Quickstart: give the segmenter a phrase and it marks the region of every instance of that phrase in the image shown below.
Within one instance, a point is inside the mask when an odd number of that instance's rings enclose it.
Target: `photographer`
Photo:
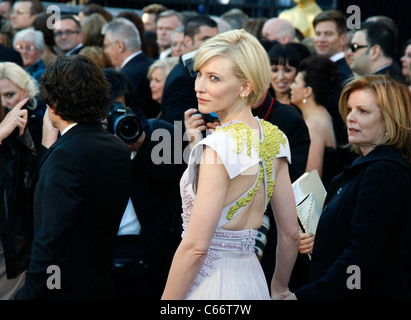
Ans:
[[[0,62],[0,91],[2,102],[4,108],[12,109],[19,102],[26,97],[30,98],[24,106],[24,109],[28,110],[28,122],[27,127],[29,130],[34,143],[37,149],[41,145],[43,116],[45,111],[45,104],[40,101],[38,94],[38,85],[35,79],[30,76],[22,67],[12,62]]]
[[[26,129],[28,117],[28,111],[22,108],[27,102],[27,98],[21,101],[11,110],[6,115],[0,99],[0,192],[2,196],[0,203],[0,300],[13,299],[14,295],[24,282],[25,272],[29,262],[32,234],[31,229],[32,225],[31,212],[29,206],[29,191],[31,184],[31,178],[36,159],[36,154],[29,134]]]
[[[179,181],[185,167],[183,163],[179,164],[154,164],[152,157],[152,151],[161,142],[153,141],[152,136],[153,132],[158,129],[167,130],[172,138],[171,145],[173,149],[163,151],[171,153],[171,159],[174,159],[173,125],[158,119],[146,119],[142,112],[137,108],[132,108],[138,112],[130,116],[138,117],[142,125],[142,133],[136,141],[126,141],[131,152],[132,164],[132,184],[129,194],[130,199],[119,229],[113,263],[113,276],[117,299],[158,299],[164,287],[172,258],[180,240],[180,225],[181,202],[179,194]],[[111,84],[110,97],[112,101],[120,102],[128,106],[130,102],[127,79],[123,74],[112,69],[104,70],[107,80]],[[113,124],[110,116],[107,122],[108,128],[112,128]]]

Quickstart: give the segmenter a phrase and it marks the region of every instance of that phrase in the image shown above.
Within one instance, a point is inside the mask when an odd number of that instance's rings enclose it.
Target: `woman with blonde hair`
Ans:
[[[39,91],[38,84],[36,80],[27,73],[23,68],[16,64],[11,62],[0,62],[0,95],[3,108],[12,109],[22,100],[26,97],[28,97],[28,101],[25,105],[25,107],[28,111],[28,118],[29,120],[27,126],[37,148],[41,144],[42,121],[45,109],[45,104],[39,104],[37,100]]]
[[[299,246],[299,235],[295,203],[288,171],[290,152],[287,138],[276,126],[252,116],[251,106],[265,95],[270,82],[270,67],[267,53],[255,37],[243,30],[233,30],[218,35],[203,43],[195,55],[194,70],[197,74],[195,86],[200,113],[217,113],[221,125],[211,134],[196,144],[191,151],[188,161],[188,167],[183,175],[180,183],[183,205],[183,238],[175,254],[162,299],[270,299],[269,289],[260,264],[254,251],[254,247],[257,230],[261,227],[266,206],[271,203],[278,230],[277,265],[271,284],[271,298],[285,298],[289,296],[288,283],[296,258]]]
[[[152,99],[160,105],[163,91],[166,80],[168,75],[172,70],[178,63],[178,57],[166,57],[166,58],[158,60],[151,64],[148,71],[148,78],[150,82],[150,87],[152,95]],[[159,114],[157,117],[161,116]]]

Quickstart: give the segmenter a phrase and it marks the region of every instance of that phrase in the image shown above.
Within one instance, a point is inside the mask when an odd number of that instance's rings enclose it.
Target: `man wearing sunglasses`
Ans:
[[[80,23],[76,17],[72,15],[63,15],[60,20],[56,23],[54,31],[54,37],[57,49],[61,55],[69,56],[78,54],[84,46],[82,42],[84,38]]]
[[[401,82],[405,81],[400,68],[394,64],[394,60],[397,50],[397,38],[393,29],[383,22],[379,21],[368,21],[362,24],[362,29],[355,32],[348,53],[352,62],[350,66],[354,73],[359,75],[374,74],[388,74],[394,79]]]

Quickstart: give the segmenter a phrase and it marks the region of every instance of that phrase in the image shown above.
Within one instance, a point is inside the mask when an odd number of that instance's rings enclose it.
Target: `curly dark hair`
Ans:
[[[81,123],[94,122],[105,118],[108,105],[108,99],[109,85],[100,67],[88,57],[81,55],[73,56],[59,56],[47,66],[40,80],[41,100],[51,108],[56,111],[56,115],[60,116],[65,121]]]

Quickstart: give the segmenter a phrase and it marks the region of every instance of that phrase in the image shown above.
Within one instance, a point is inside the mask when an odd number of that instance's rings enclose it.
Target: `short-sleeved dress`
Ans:
[[[212,148],[221,159],[231,180],[253,166],[259,164],[259,171],[254,185],[239,198],[230,204],[224,207],[205,259],[198,275],[186,298],[195,300],[210,299],[227,300],[231,299],[244,300],[270,299],[267,282],[254,250],[255,239],[257,235],[257,230],[251,229],[237,231],[225,230],[224,225],[239,215],[251,200],[261,184],[264,183],[266,192],[265,201],[265,207],[270,200],[275,182],[275,175],[272,162],[273,158],[286,157],[290,163],[290,150],[286,136],[276,126],[257,118],[260,129],[260,135],[244,123],[236,121],[228,122],[216,128],[215,132],[205,138],[194,147],[190,154],[187,168],[182,177],[180,184],[183,208],[182,218],[183,222],[183,236],[188,225],[195,197],[195,184],[197,165],[199,163],[204,145]]]

